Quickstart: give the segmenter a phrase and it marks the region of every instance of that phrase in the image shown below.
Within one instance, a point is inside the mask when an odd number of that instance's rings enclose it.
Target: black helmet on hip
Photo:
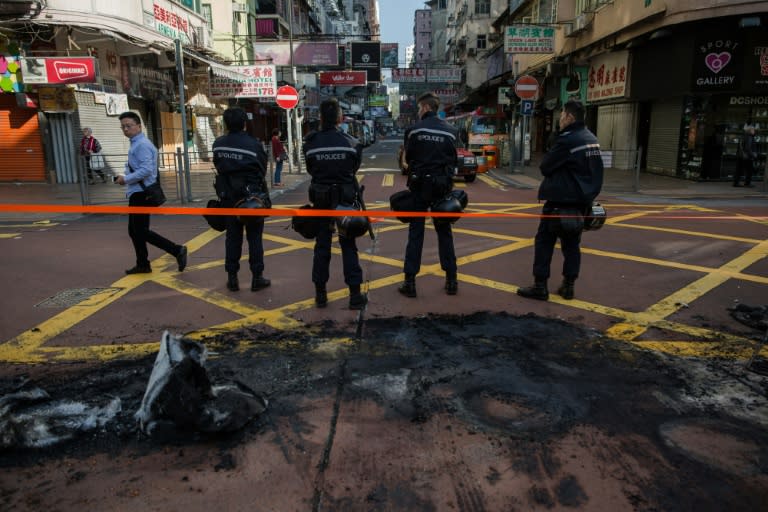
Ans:
[[[370,223],[367,216],[359,215],[344,215],[346,216],[336,218],[336,222],[339,235],[348,238],[357,238],[367,233],[370,228]],[[339,205],[336,209],[339,210],[347,210],[356,212],[360,212],[360,210],[352,206]]]
[[[259,196],[253,195],[239,201],[236,205],[237,208],[248,209],[264,209],[266,206],[263,200]],[[264,216],[260,215],[239,215],[238,220],[245,225],[259,225],[264,223]]]
[[[591,207],[587,211],[587,213],[584,218],[584,230],[592,230],[590,231],[598,230],[605,224],[607,217],[607,210],[600,203],[594,202]]]
[[[217,231],[222,232],[226,230],[227,224],[227,216],[221,215],[203,215],[205,219],[211,228]],[[221,201],[214,199],[210,199],[207,204],[207,208],[221,208],[222,206]]]
[[[458,196],[450,192],[441,199],[433,203],[431,207],[431,212],[444,213],[460,213],[463,209],[462,204]],[[439,223],[440,222],[444,222],[455,223],[460,217],[433,217],[433,222]]]
[[[292,229],[301,235],[304,239],[312,239],[316,238],[323,224],[324,223],[328,224],[330,220],[326,217],[298,216],[293,216],[291,222]],[[312,205],[306,204],[299,209],[312,209]]]

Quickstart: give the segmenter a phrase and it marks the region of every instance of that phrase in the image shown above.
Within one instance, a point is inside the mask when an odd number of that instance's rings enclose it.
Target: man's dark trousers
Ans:
[[[404,273],[413,276],[417,275],[420,269],[424,241],[425,225],[426,217],[419,217],[410,222],[405,256]],[[452,234],[451,224],[447,222],[435,222],[434,226],[438,239],[439,258],[442,270],[448,275],[456,276],[457,266]],[[427,211],[429,205],[415,194],[415,211]]]
[[[560,224],[560,219],[547,217],[553,214],[555,208],[546,203],[541,214],[545,216],[541,218],[534,244],[535,252],[533,268],[533,274],[535,278],[545,280],[550,277],[550,268],[554,250],[558,237],[557,230]],[[581,257],[580,247],[581,233],[559,236],[564,259],[562,276],[576,280],[579,274]],[[572,205],[569,208],[579,208]]]
[[[245,227],[246,237],[249,249],[249,266],[251,271],[254,276],[261,276],[264,270],[264,254],[262,236],[264,225],[262,222],[254,223],[249,223],[244,226],[236,217],[231,216],[227,218],[227,225],[225,243],[225,269],[227,273],[237,273],[240,268],[240,260],[242,255],[243,235],[243,227]]]
[[[329,269],[331,258],[331,250],[333,230],[333,223],[330,221],[323,225],[316,238],[314,252],[312,274],[312,280],[314,284],[323,285],[329,280]],[[349,286],[361,285],[363,276],[362,269],[359,264],[358,251],[355,239],[339,236],[339,243],[341,247],[344,279],[345,283]]]
[[[148,255],[147,243],[151,244],[176,257],[181,249],[179,245],[150,230],[150,215],[146,214],[130,213],[128,220],[128,232],[134,246],[136,257],[136,265],[141,267],[150,266]],[[152,206],[148,200],[146,193],[142,191],[131,194],[129,198],[129,206]]]

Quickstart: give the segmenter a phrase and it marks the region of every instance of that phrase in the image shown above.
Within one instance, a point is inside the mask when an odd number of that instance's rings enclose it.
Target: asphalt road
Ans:
[[[0,338],[0,391],[6,394],[31,387],[43,388],[55,399],[80,399],[94,406],[119,396],[122,409],[113,422],[45,450],[30,450],[8,442],[1,456],[0,503],[14,510],[103,508],[117,510],[206,510],[215,505],[230,510],[607,510],[756,509],[768,500],[767,408],[763,332],[735,319],[728,310],[739,304],[761,307],[768,295],[768,241],[762,204],[731,202],[721,207],[667,201],[635,203],[607,195],[600,198],[611,216],[603,230],[583,234],[583,262],[574,300],[529,301],[514,292],[531,281],[532,244],[540,209],[534,191],[485,174],[472,184],[456,183],[470,194],[469,212],[504,213],[508,216],[463,219],[454,225],[460,288],[457,296],[445,295],[434,233],[428,229],[416,300],[398,295],[407,225],[375,214],[388,208],[388,196],[405,187],[394,160],[398,141],[384,141],[367,149],[360,177],[378,237],[358,239],[370,305],[361,313],[348,310],[339,251],[333,254],[328,308],[315,309],[310,275],[313,244],[290,230],[288,217],[269,217],[265,228],[266,270],[273,286],[258,292],[227,292],[223,264],[223,235],[210,230],[199,216],[154,216],[153,228],[190,248],[189,268],[179,274],[172,258],[151,251],[153,274],[124,276],[133,258],[124,218],[118,215],[0,225],[0,245],[3,250]],[[268,411],[234,436],[148,440],[137,435],[133,415],[141,399],[163,330],[205,343],[213,353],[208,366],[214,379],[236,379],[270,400]],[[297,207],[306,202],[306,183],[281,195],[274,206]],[[556,253],[553,276],[563,262]],[[240,281],[250,278],[244,263]]]

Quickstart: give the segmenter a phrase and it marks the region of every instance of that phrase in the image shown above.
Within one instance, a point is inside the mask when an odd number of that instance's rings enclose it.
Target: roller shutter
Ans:
[[[73,146],[78,148],[82,137],[82,127],[91,127],[94,136],[102,146],[102,152],[105,157],[107,174],[122,174],[129,147],[129,140],[122,132],[118,116],[108,116],[106,112],[106,105],[95,103],[95,96],[92,92],[78,91],[75,94],[79,108],[74,119],[75,125]]]
[[[602,105],[598,107],[597,137],[604,155],[604,160],[611,163],[607,166],[617,169],[631,169],[635,166],[636,154],[636,145],[638,120],[636,103],[616,103],[618,104]]]
[[[651,111],[650,130],[646,168],[650,171],[671,175],[677,175],[678,150],[683,104],[683,99],[678,97],[658,101],[653,103]]]
[[[0,93],[0,152],[3,156],[3,162],[0,166],[0,182],[46,182],[46,170],[45,157],[39,123],[38,110],[18,107],[15,95]]]

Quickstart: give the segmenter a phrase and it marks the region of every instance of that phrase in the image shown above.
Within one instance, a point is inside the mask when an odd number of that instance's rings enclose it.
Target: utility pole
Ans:
[[[296,162],[297,172],[301,172],[300,158],[298,158],[298,152],[294,152],[293,139],[292,137],[295,129],[297,144],[301,144],[302,136],[301,122],[304,116],[300,116],[298,110],[295,108],[286,110],[288,130],[288,140],[290,149],[289,168],[289,172],[291,172],[291,164],[295,153],[296,157]],[[289,5],[289,40],[290,62],[293,86],[297,87],[297,72],[294,61],[293,36],[293,16],[294,0],[290,0]],[[292,126],[292,118],[296,125]]]
[[[183,171],[186,183],[187,201],[191,200],[191,179],[190,172],[189,151],[187,141],[187,127],[185,89],[183,59],[183,55],[180,38],[175,39],[175,54],[176,68],[179,86],[179,102],[182,126],[183,158]],[[184,193],[182,193],[182,202],[184,202]]]

